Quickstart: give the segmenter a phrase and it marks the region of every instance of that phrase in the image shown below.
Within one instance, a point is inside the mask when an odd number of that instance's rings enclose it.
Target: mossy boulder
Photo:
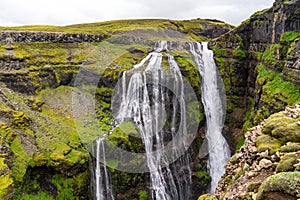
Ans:
[[[299,166],[300,155],[300,151],[298,152],[290,153],[286,154],[281,158],[279,163],[276,168],[276,172],[283,172],[292,171],[296,170],[297,167],[294,165],[298,164]],[[298,165],[298,170],[300,169]]]
[[[205,195],[201,195],[198,199],[199,200],[217,200],[216,196],[212,194],[203,194]]]
[[[287,144],[281,147],[280,146],[280,151],[283,152],[295,152],[300,151],[300,143],[298,143],[288,142]]]
[[[136,126],[130,121],[124,121],[124,122],[114,129],[112,133],[106,138],[108,141],[114,145],[119,147],[125,150],[133,152],[141,152],[142,140],[140,137],[139,132]]]
[[[77,174],[68,170],[71,169],[71,168],[77,165],[81,165],[87,162],[88,160],[87,154],[84,152],[79,151],[71,148],[67,145],[63,143],[60,144],[58,143],[55,150],[51,153],[50,157],[51,161],[51,165],[58,170],[66,173],[68,171],[70,171],[68,173],[73,174]]]
[[[273,154],[280,149],[281,145],[280,141],[279,140],[268,135],[262,135],[257,138],[256,144],[258,152],[262,152],[268,150],[269,150],[270,154]]]
[[[263,130],[263,133],[268,134],[276,138],[282,142],[300,142],[300,126],[296,123],[298,123],[299,119],[295,118],[297,119],[292,118],[281,112],[282,113],[277,113],[270,116],[265,122]]]
[[[296,171],[294,172],[284,172],[273,175],[267,178],[262,184],[259,189],[259,191],[257,195],[257,200],[264,200],[269,199],[271,199],[266,197],[271,193],[275,193],[279,194],[288,195],[295,198],[295,199],[300,198],[299,190],[300,186],[300,172]]]

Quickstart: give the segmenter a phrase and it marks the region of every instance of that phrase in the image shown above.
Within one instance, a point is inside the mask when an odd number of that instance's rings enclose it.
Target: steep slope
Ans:
[[[256,13],[232,31],[214,40],[212,47],[215,51],[217,63],[224,78],[229,102],[232,106],[228,113],[227,120],[236,120],[228,124],[234,135],[234,139],[238,144],[236,148],[237,152],[226,165],[226,172],[220,181],[215,195],[201,195],[198,200],[220,199],[299,199],[299,135],[300,131],[299,112],[300,93],[299,89],[300,73],[299,57],[300,33],[300,0],[286,1],[276,0],[272,8]],[[254,124],[258,126],[251,128]],[[235,139],[240,138],[239,142]]]
[[[299,47],[300,29],[300,0],[287,1],[277,0],[274,4],[272,8],[257,12],[235,29],[214,40],[211,45],[215,53],[215,58],[221,74],[225,83],[226,90],[228,97],[228,124],[230,132],[234,133],[232,139],[232,147],[241,135],[243,129],[245,130],[253,125],[256,125],[271,114],[284,109],[286,105],[292,105],[300,101],[299,91],[300,85]],[[248,111],[244,108],[248,108]]]

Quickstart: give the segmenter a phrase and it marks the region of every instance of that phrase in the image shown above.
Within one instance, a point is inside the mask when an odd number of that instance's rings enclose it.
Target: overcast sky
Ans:
[[[206,18],[218,19],[232,24],[237,25],[247,18],[256,11],[271,7],[275,0],[0,0],[0,26],[9,26],[35,24],[64,25],[91,22],[96,22],[117,19],[148,18],[183,19]]]

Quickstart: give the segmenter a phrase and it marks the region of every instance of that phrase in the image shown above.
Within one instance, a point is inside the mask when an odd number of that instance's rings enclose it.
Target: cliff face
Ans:
[[[300,0],[286,1],[277,0],[271,8],[256,13],[234,30],[214,40],[212,47],[215,51],[216,60],[227,87],[229,103],[233,103],[232,112],[228,114],[228,119],[238,119],[234,116],[240,112],[239,105],[242,101],[234,101],[242,97],[246,98],[243,106],[248,109],[243,120],[245,124],[241,127],[236,127],[236,122],[230,129],[241,128],[245,133],[240,136],[241,145],[237,145],[237,151],[226,165],[226,172],[220,181],[215,195],[204,195],[198,198],[200,199],[299,199],[299,146],[300,138],[299,105],[294,105],[300,102],[299,84],[300,78],[299,52],[300,40]],[[236,138],[239,133],[232,130],[232,134],[237,133]]]
[[[280,111],[287,105],[292,105],[299,102],[300,74],[299,56],[300,36],[299,30],[300,18],[300,1],[283,1],[277,0],[271,8],[256,13],[236,28],[211,42],[211,47],[214,51],[217,64],[224,81],[228,97],[228,115],[227,122],[229,132],[234,133],[231,141],[236,141],[241,134],[243,129],[245,130],[253,125],[256,125],[271,114]],[[233,147],[235,142],[232,142]]]

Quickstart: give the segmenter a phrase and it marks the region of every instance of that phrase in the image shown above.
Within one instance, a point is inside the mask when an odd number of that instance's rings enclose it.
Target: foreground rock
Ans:
[[[239,152],[232,156],[226,167],[226,172],[220,181],[214,198],[223,199],[255,199],[259,200],[284,199],[299,199],[300,181],[300,140],[299,136],[300,132],[300,104],[293,107],[287,107],[286,110],[272,115],[259,125],[248,131],[245,135],[245,144],[241,147]]]

